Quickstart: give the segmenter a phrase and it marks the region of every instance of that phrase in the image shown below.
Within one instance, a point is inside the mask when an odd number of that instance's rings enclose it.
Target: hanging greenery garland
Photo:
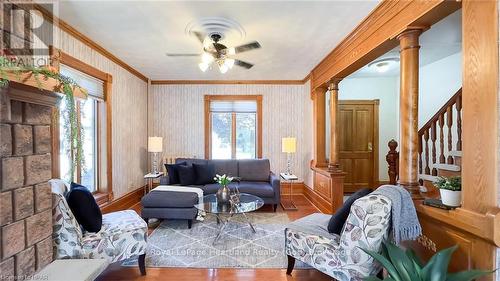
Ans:
[[[72,79],[59,73],[56,69],[50,66],[39,67],[29,66],[24,66],[20,67],[15,65],[12,60],[4,56],[0,56],[0,87],[7,87],[9,84],[8,73],[13,73],[16,77],[18,81],[21,81],[21,74],[28,73],[32,74],[40,90],[43,90],[42,83],[50,78],[58,81],[62,87],[61,88],[65,101],[66,105],[62,110],[61,115],[63,119],[64,127],[65,139],[69,148],[66,152],[71,160],[69,175],[69,180],[73,182],[76,169],[79,166],[83,167],[84,162],[82,141],[83,137],[83,131],[78,123],[78,118],[75,103],[74,90],[78,89],[87,96],[87,91],[81,87]]]

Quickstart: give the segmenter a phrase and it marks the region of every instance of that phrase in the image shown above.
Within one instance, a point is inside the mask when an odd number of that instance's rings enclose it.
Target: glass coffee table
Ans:
[[[250,227],[253,232],[256,233],[256,231],[254,227],[245,213],[251,212],[257,210],[262,207],[264,203],[263,199],[257,196],[245,193],[240,193],[239,199],[239,203],[235,204],[228,203],[222,204],[218,203],[216,195],[214,194],[204,196],[203,199],[204,203],[194,205],[194,207],[202,211],[215,215],[217,219],[217,223],[220,225],[218,234],[217,235],[213,242],[214,245],[219,239],[224,232],[227,225],[235,215],[242,215]]]

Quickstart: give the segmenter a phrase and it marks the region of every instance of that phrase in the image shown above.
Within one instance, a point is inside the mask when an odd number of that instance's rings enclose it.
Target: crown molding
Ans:
[[[75,38],[112,61],[125,69],[131,73],[145,82],[149,79],[144,75],[120,59],[91,39],[74,28],[70,25],[53,14],[38,4],[34,4],[34,8],[38,10],[43,16],[47,20]]]
[[[280,85],[303,85],[308,80],[151,80],[151,84],[154,85],[187,84],[197,84],[204,85],[211,84],[209,85],[222,84],[226,84],[235,85],[239,84],[243,85],[258,84],[264,84],[269,85],[267,84]]]

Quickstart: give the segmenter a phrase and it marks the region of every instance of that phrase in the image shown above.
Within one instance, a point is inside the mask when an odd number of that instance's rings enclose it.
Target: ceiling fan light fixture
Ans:
[[[234,47],[231,47],[227,49],[227,55],[235,55],[236,53],[236,51]]]
[[[202,55],[201,59],[203,63],[209,64],[210,63],[214,60],[214,58],[211,54],[204,52]]]
[[[225,63],[220,65],[219,66],[219,71],[223,74],[225,74],[229,69],[229,68]]]
[[[224,63],[225,67],[226,65],[228,69],[232,69],[233,65],[234,67],[235,61],[234,59],[225,59]]]
[[[206,72],[207,68],[208,70],[209,65],[208,63],[202,62],[198,64],[199,68],[202,72]]]

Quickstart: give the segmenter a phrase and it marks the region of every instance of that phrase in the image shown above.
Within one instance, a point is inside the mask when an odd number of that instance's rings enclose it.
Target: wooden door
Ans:
[[[339,100],[339,143],[340,161],[341,169],[347,173],[344,184],[344,192],[349,193],[354,192],[364,187],[374,188],[378,177],[378,100],[369,101],[343,100]]]

